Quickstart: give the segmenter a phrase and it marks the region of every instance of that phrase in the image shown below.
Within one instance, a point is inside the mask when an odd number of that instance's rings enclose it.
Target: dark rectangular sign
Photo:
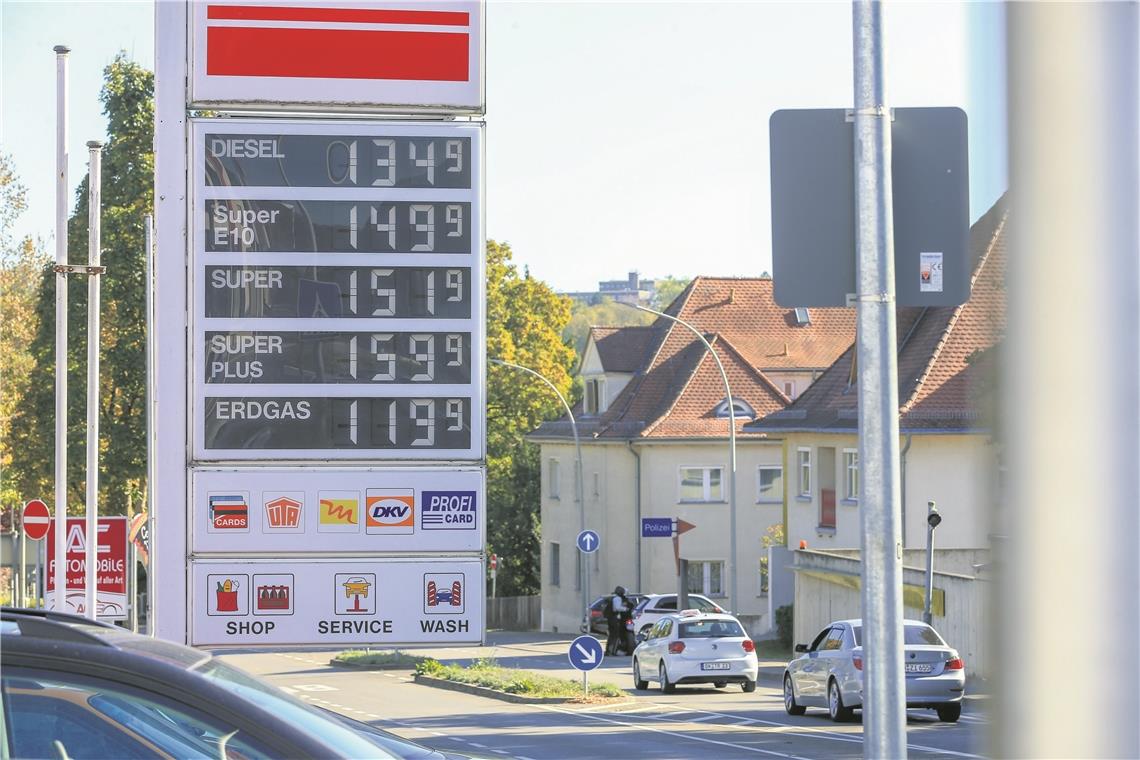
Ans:
[[[451,136],[370,135],[366,136],[291,134],[239,134],[207,133],[204,138],[206,186],[264,186],[281,187],[422,188],[471,189],[471,138]]]
[[[341,398],[304,397],[209,397],[205,398],[205,446],[206,450],[243,449],[307,450],[346,449],[389,451],[405,449],[468,449],[471,444],[471,399],[467,397],[363,397]]]
[[[471,253],[471,204],[467,202],[302,200],[259,200],[213,199],[205,201],[205,248],[206,252],[355,253]]]
[[[642,518],[642,530],[641,534],[643,538],[652,537],[671,537],[673,534],[673,522],[672,518],[666,517],[652,517],[650,518]]]
[[[471,332],[426,332],[206,331],[205,381],[211,384],[302,384],[306,383],[431,384],[466,384],[471,382]]]
[[[207,265],[205,269],[205,316],[209,318],[470,318],[472,311],[470,269],[465,267],[352,267],[273,265],[223,266]]]

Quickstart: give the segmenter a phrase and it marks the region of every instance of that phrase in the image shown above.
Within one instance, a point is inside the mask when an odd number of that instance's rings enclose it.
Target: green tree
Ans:
[[[655,279],[655,294],[653,300],[652,307],[658,310],[663,310],[686,288],[691,281],[691,278],[679,278],[671,276]]]
[[[591,327],[596,326],[618,327],[632,325],[648,325],[656,318],[652,314],[619,304],[608,297],[602,297],[600,302],[592,305],[577,301],[573,301],[570,319],[563,331],[563,339],[575,349],[576,353],[581,357]]]
[[[35,361],[30,348],[36,325],[36,305],[39,282],[48,263],[42,244],[28,237],[17,240],[12,236],[12,227],[19,215],[26,207],[26,190],[19,182],[10,156],[0,154],[0,316],[3,326],[0,330],[0,355],[3,359],[0,369],[0,506],[6,509],[18,506],[29,498],[41,496],[43,484],[25,478],[13,464],[14,443],[12,436],[13,421],[24,413],[22,402],[35,370]]]
[[[146,454],[145,435],[145,304],[146,262],[143,227],[144,216],[153,209],[153,75],[120,53],[104,71],[104,84],[100,96],[108,122],[108,137],[102,156],[101,262],[108,270],[101,280],[100,453],[100,513],[119,515],[138,503],[145,491]],[[68,462],[69,509],[80,511],[84,498],[86,419],[87,277],[71,275],[68,284],[68,381],[69,385]],[[24,476],[44,483],[53,480],[54,442],[50,420],[54,419],[54,385],[45,381],[30,388],[23,402],[26,413],[13,421],[14,463]],[[37,330],[31,346],[39,377],[54,377],[54,275],[47,274],[40,283]],[[89,177],[78,188],[75,209],[68,226],[69,259],[72,264],[87,260]]]
[[[539,447],[523,439],[544,420],[560,417],[563,412],[559,401],[546,385],[513,368],[491,364],[488,369],[487,390],[487,455],[488,551],[499,554],[498,593],[505,596],[535,594],[540,590],[540,472]],[[525,366],[550,380],[564,394],[569,393],[575,356],[573,350],[561,340],[561,331],[570,318],[570,299],[555,293],[549,286],[517,270],[508,244],[488,240],[486,268],[487,314],[487,356]]]

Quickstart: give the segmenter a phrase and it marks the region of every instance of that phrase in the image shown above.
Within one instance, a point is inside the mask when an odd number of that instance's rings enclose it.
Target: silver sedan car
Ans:
[[[861,709],[863,702],[863,667],[862,620],[854,619],[832,622],[817,635],[810,645],[796,644],[795,651],[801,654],[787,665],[783,678],[783,692],[786,713],[800,716],[808,706],[826,707],[833,721],[849,721],[854,709]],[[955,722],[960,718],[965,676],[964,663],[957,651],[948,645],[932,627],[919,621],[904,620],[904,666],[906,678],[906,704],[908,708],[933,708],[941,721]]]

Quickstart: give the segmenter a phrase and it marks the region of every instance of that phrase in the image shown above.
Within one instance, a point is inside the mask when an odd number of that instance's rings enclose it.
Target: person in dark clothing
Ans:
[[[625,588],[619,585],[614,590],[613,594],[605,603],[604,610],[607,623],[607,632],[606,655],[615,655],[624,647],[625,637],[625,617],[628,611],[625,595]]]

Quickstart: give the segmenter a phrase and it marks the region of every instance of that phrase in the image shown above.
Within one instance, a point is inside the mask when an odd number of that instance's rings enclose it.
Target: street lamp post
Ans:
[[[737,518],[736,483],[736,429],[733,399],[725,370],[717,354],[701,332],[691,324],[679,318],[638,304],[625,303],[625,305],[668,319],[687,328],[700,340],[714,360],[722,378],[725,389],[729,418],[730,474],[729,482],[730,500],[730,551],[729,570],[730,588],[729,607],[732,614],[739,614],[737,606]]]
[[[923,619],[928,625],[932,623],[933,570],[933,537],[934,531],[943,520],[934,501],[928,501],[926,564],[926,577],[925,600]]]
[[[490,358],[490,362],[520,370],[537,378],[546,384],[557,396],[565,409],[570,421],[574,439],[576,459],[576,473],[577,495],[579,504],[580,532],[586,529],[585,519],[584,494],[582,471],[582,460],[579,435],[575,419],[570,406],[564,396],[552,382],[542,375],[532,369],[500,359]],[[590,620],[589,613],[589,577],[588,556],[579,549],[579,564],[582,580],[582,601],[583,619],[588,633]]]

